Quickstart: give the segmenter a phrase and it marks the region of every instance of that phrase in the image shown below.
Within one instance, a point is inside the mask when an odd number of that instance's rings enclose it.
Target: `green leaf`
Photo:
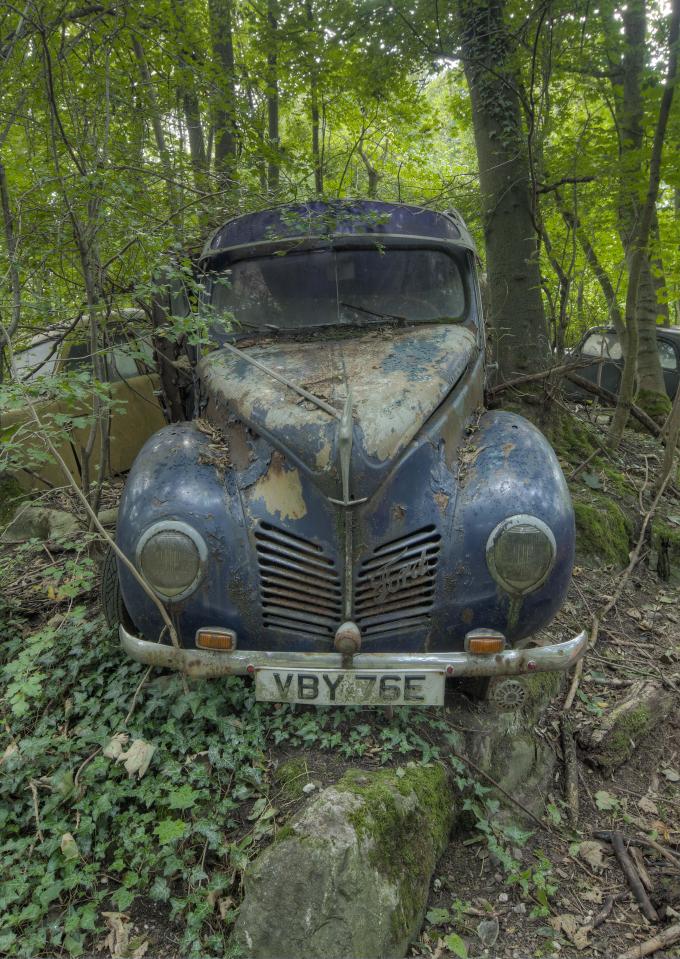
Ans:
[[[456,933],[451,933],[444,938],[444,945],[460,959],[467,959],[468,955],[467,947],[463,939]]]
[[[432,925],[443,925],[450,921],[451,917],[450,911],[448,909],[438,908],[433,908],[426,913],[426,920]]]
[[[600,790],[595,793],[595,801],[598,808],[603,811],[610,811],[617,810],[620,806],[619,800],[608,792],[604,790]]]
[[[158,823],[153,832],[158,836],[159,842],[162,845],[173,842],[181,838],[185,835],[186,825],[184,821],[180,820],[174,820],[166,819]]]
[[[603,488],[603,484],[600,478],[597,474],[589,472],[584,472],[581,477],[583,482],[590,488],[595,490]]]
[[[190,786],[185,784],[170,794],[169,799],[169,808],[179,810],[185,810],[194,806],[200,794]]]

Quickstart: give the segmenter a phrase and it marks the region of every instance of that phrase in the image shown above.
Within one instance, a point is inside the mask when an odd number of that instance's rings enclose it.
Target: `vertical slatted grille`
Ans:
[[[364,636],[368,636],[427,625],[434,598],[441,537],[434,526],[428,527],[377,548],[370,557],[362,562],[357,578],[355,594],[355,619]]]
[[[300,635],[331,638],[341,621],[342,607],[341,585],[335,563],[324,552],[321,546],[263,522],[255,533],[260,576],[264,625],[269,628],[294,632]]]

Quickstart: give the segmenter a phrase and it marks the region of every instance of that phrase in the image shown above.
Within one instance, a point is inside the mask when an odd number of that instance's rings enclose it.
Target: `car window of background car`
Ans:
[[[678,366],[676,352],[672,344],[665,340],[658,339],[657,343],[661,365],[664,370],[673,371],[677,370]]]
[[[58,339],[48,339],[29,347],[25,350],[15,353],[15,361],[21,379],[32,379],[38,376],[49,376],[53,372],[58,355]]]
[[[614,360],[622,360],[622,350],[616,334],[612,332],[597,332],[588,336],[581,348],[582,355],[597,357],[603,357]]]
[[[415,322],[465,318],[467,305],[465,286],[456,259],[438,250],[369,249],[343,251],[321,250],[290,253],[283,256],[254,257],[236,262],[221,275],[213,279],[212,306],[216,313],[232,312],[237,325],[239,321],[248,326],[272,324],[285,329],[337,324],[358,325],[383,322],[390,314]]]
[[[111,348],[105,354],[108,378],[109,381],[115,381],[126,380],[139,375],[139,371],[135,355],[137,348],[136,344],[130,346],[125,342],[119,342]]]

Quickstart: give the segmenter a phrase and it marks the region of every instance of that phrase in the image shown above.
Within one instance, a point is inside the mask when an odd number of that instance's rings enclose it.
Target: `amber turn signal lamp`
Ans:
[[[204,649],[224,651],[233,651],[236,647],[236,635],[233,630],[229,630],[217,628],[198,629],[196,636],[196,644],[198,648]]]
[[[489,655],[501,652],[504,650],[506,642],[503,634],[492,630],[480,630],[472,630],[466,635],[465,642],[465,648],[467,652],[476,655]]]

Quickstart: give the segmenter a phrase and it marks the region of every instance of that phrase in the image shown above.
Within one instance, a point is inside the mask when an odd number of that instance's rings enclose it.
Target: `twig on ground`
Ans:
[[[610,834],[610,841],[618,862],[631,889],[639,903],[644,916],[649,922],[658,923],[659,917],[649,898],[632,859],[626,850],[622,833],[614,829]]]
[[[99,747],[83,761],[76,772],[74,776],[74,790],[77,788],[80,775],[87,766],[99,753],[103,749],[100,745]]]
[[[123,722],[123,726],[127,725],[133,714],[140,693],[151,671],[152,665],[148,666],[135,690],[129,710]]]
[[[570,825],[574,828],[578,826],[579,812],[578,762],[571,723],[567,714],[563,712],[560,717],[560,727],[565,776],[564,783],[565,799],[568,809],[568,817]]]
[[[473,770],[477,775],[481,776],[488,782],[537,825],[541,829],[559,839],[563,839],[548,824],[544,822],[523,804],[508,792],[495,780],[487,773],[466,756],[450,748],[449,750],[450,754]]]
[[[34,781],[30,779],[29,786],[32,794],[34,811],[34,815],[36,823],[36,833],[41,843],[45,840],[40,826],[39,809],[37,787]]]
[[[680,924],[676,924],[667,928],[641,943],[637,944],[618,956],[617,959],[640,959],[668,946],[672,945],[680,939]]]

